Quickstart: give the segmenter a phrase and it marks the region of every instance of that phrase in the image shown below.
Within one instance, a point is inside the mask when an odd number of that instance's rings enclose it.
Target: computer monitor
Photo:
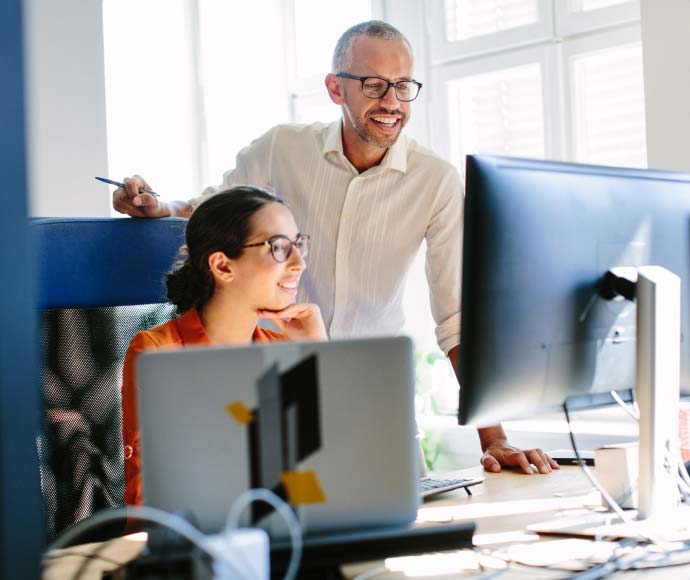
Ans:
[[[460,423],[481,425],[559,408],[568,396],[634,387],[635,369],[636,304],[627,300],[606,301],[597,294],[603,276],[610,268],[653,265],[662,266],[682,279],[682,338],[690,335],[690,175],[664,171],[615,168],[489,156],[468,156],[464,227],[460,369]],[[690,394],[690,352],[684,342],[681,351],[681,391]]]
[[[680,341],[680,386],[683,393],[690,393],[690,353],[683,339],[690,332],[690,175],[663,171],[615,168],[486,156],[467,157],[463,260],[459,422],[480,426],[560,408],[569,396],[635,388],[636,370],[636,301],[602,299],[601,281],[611,268],[625,267],[660,266],[681,278],[680,336],[675,338],[676,352]]]

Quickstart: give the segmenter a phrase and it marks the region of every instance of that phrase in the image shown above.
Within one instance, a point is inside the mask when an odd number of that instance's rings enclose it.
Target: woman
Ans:
[[[126,504],[141,505],[140,446],[136,399],[135,360],[138,353],[146,350],[208,344],[240,345],[285,340],[326,340],[327,336],[319,308],[313,304],[294,304],[300,278],[306,266],[304,259],[309,247],[309,236],[300,233],[291,212],[280,199],[260,189],[252,187],[237,187],[213,196],[198,207],[188,222],[185,234],[186,244],[181,251],[185,260],[167,276],[168,299],[176,305],[181,316],[162,325],[134,335],[124,360],[122,393]],[[276,332],[260,328],[257,324],[259,318],[270,318],[281,331]]]

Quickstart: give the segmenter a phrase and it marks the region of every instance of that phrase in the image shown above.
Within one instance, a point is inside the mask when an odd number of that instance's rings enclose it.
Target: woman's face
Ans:
[[[278,262],[274,259],[269,245],[264,245],[245,248],[241,256],[232,261],[233,276],[232,285],[235,296],[240,295],[253,310],[280,310],[295,302],[297,292],[301,276],[307,265],[294,245],[286,261]],[[270,203],[254,214],[250,224],[250,234],[244,244],[259,244],[276,236],[284,236],[293,241],[298,237],[299,231],[291,211],[280,203]]]

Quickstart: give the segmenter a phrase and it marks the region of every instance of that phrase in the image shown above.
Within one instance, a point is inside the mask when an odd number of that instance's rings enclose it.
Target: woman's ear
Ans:
[[[208,260],[209,268],[214,278],[218,282],[231,282],[234,278],[233,261],[222,252],[218,251],[209,255]]]

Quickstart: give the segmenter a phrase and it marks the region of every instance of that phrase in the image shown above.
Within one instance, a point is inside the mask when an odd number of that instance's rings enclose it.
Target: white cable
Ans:
[[[212,561],[222,559],[224,565],[230,568],[238,577],[242,577],[242,572],[237,570],[233,562],[219,554],[211,553],[206,545],[206,536],[188,522],[179,516],[154,508],[146,506],[129,506],[125,508],[118,508],[101,511],[77,523],[64,531],[47,547],[46,552],[67,547],[89,530],[96,528],[105,524],[133,518],[149,523],[153,523],[170,529],[189,541],[210,557]]]
[[[684,464],[680,450],[678,450],[677,458],[678,460],[678,464],[677,483],[681,494],[686,501],[690,495],[690,478]],[[628,407],[616,391],[610,391],[610,394],[620,407],[634,419],[639,423],[639,409],[636,403],[633,403],[632,408]]]
[[[235,500],[228,514],[223,532],[226,538],[239,527],[239,519],[245,508],[255,501],[263,501],[271,505],[284,519],[288,527],[291,541],[292,553],[288,568],[283,580],[294,580],[298,571],[302,553],[302,531],[301,526],[294,513],[288,504],[274,493],[266,489],[251,489],[244,492]]]
[[[639,410],[635,404],[632,405],[632,408],[628,407],[616,391],[613,390],[609,392],[612,397],[624,411],[634,419],[639,422]]]
[[[634,528],[642,538],[651,542],[660,543],[661,539],[653,536],[642,531],[639,521],[634,520],[627,515],[616,501],[603,487],[584,462],[580,460],[580,467],[592,485],[597,489],[608,506],[627,524]],[[574,437],[567,410],[567,406],[564,405],[569,432],[574,446]],[[624,404],[619,396],[617,401]],[[613,391],[610,392],[613,396]]]

